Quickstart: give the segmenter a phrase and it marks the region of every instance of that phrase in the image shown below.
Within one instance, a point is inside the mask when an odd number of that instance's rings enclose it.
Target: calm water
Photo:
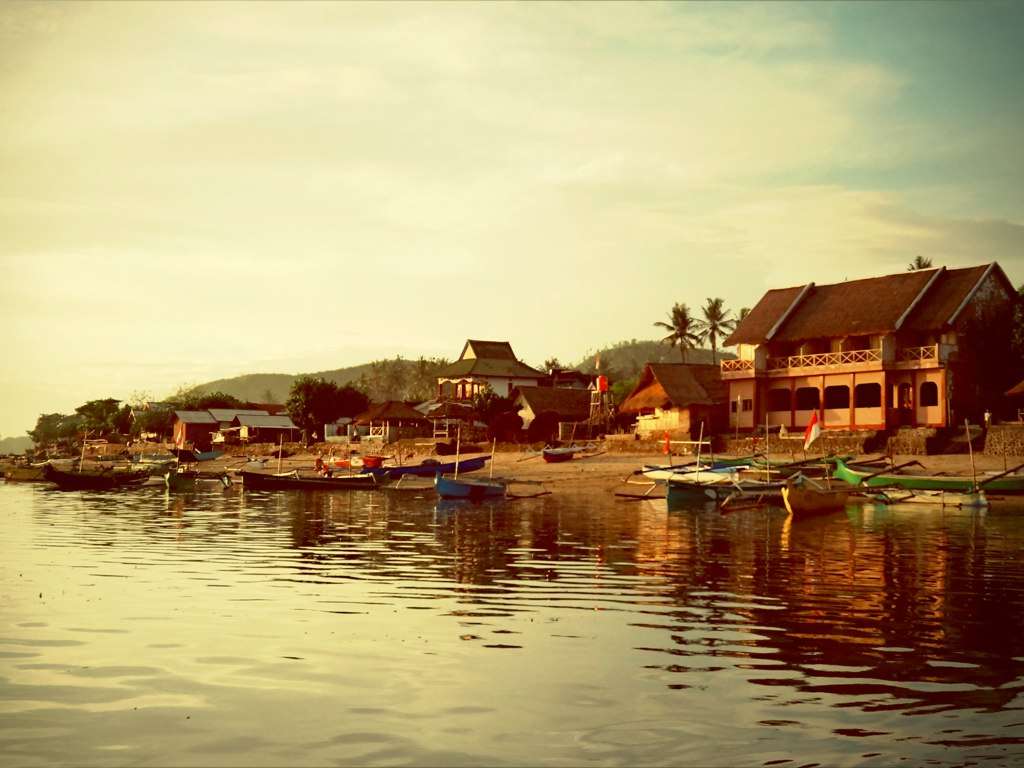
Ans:
[[[335,495],[220,491],[168,496],[157,489],[117,495],[62,493],[31,485],[0,485],[0,764],[106,765],[766,765],[1021,764],[1024,753],[1024,512],[861,508],[791,524],[779,510],[668,512],[654,503],[553,497],[482,507],[439,507],[433,499],[361,492]]]

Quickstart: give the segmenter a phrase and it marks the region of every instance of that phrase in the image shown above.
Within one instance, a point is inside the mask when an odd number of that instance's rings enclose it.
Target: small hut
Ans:
[[[240,413],[235,416],[232,424],[239,429],[239,437],[242,442],[263,442],[294,441],[298,436],[300,430],[287,415],[279,415]]]
[[[458,428],[463,425],[473,425],[479,420],[479,416],[469,403],[443,399],[434,399],[417,405],[415,409],[431,421],[433,437],[438,438],[448,439],[454,436]]]
[[[585,389],[523,386],[515,391],[514,406],[531,441],[549,441],[558,437],[560,431],[559,425],[565,423],[577,423],[586,421],[590,414],[591,392]],[[582,429],[578,437],[583,437]]]
[[[429,422],[424,415],[409,405],[401,401],[387,401],[382,403],[372,405],[364,412],[356,417],[354,422],[357,428],[366,428],[365,434],[371,439],[379,439],[386,443],[390,443],[406,437],[420,437],[427,434]]]
[[[176,410],[174,414],[175,418],[173,429],[174,444],[181,449],[193,446],[202,451],[209,450],[212,443],[212,436],[219,428],[219,421],[208,411],[198,411]]]
[[[691,364],[650,363],[645,366],[636,386],[620,406],[620,412],[637,414],[636,431],[641,437],[661,436],[665,431],[675,436],[687,435],[692,439],[698,436],[701,421],[705,436],[728,429],[728,386],[722,382],[719,366]]]
[[[1024,423],[1024,379],[1021,382],[1005,392],[1005,396],[1009,398],[1016,407],[1016,416],[1018,422]]]

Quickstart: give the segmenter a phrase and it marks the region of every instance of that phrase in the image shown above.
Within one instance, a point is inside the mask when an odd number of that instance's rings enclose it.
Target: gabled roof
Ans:
[[[185,423],[194,424],[217,424],[218,420],[213,417],[209,411],[197,411],[175,410],[175,415],[178,420]]]
[[[265,416],[270,414],[266,410],[258,409],[232,409],[212,408],[208,410],[212,416],[220,422],[232,422],[236,416],[243,415],[261,415]]]
[[[234,418],[233,423],[242,426],[257,428],[284,429],[299,429],[288,416],[263,414],[240,413]]]
[[[509,342],[481,341],[471,339],[466,341],[459,360],[437,372],[437,378],[454,378],[474,376],[483,377],[522,378],[542,379],[545,374],[517,360]]]
[[[409,422],[420,422],[425,421],[425,417],[412,407],[401,401],[386,401],[382,403],[373,404],[365,411],[355,418],[355,423],[361,425],[396,421]]]
[[[987,275],[996,274],[1012,292],[1012,286],[997,263],[966,268],[921,270],[820,286],[812,284],[768,291],[724,343],[729,344],[762,344],[768,341],[796,342],[816,338],[829,338],[890,333],[898,330],[931,331],[943,330],[955,321],[958,311],[972,296]]]
[[[517,388],[516,400],[529,407],[532,412],[536,415],[547,412],[555,413],[565,421],[581,421],[589,418],[591,394],[589,390],[581,389],[545,387],[524,386]]]
[[[1010,389],[1006,391],[1005,396],[1024,396],[1024,380],[1023,380]]]
[[[621,412],[637,412],[643,409],[655,408],[684,407],[692,405],[713,405],[728,402],[728,385],[721,380],[720,367],[715,365],[660,363],[648,363],[633,390],[620,406]]]
[[[472,406],[467,403],[453,400],[435,399],[418,404],[414,409],[429,419],[461,419],[469,421],[477,419],[477,415]]]

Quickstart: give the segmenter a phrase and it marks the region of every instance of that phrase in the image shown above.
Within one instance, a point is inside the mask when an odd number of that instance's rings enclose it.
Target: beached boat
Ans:
[[[41,482],[46,480],[45,471],[46,463],[39,463],[41,464],[13,466],[9,467],[4,473],[4,479],[8,482]]]
[[[960,493],[972,493],[982,488],[988,493],[996,493],[1006,495],[1024,495],[1024,476],[1017,474],[1000,474],[975,478],[958,475],[925,475],[901,474],[895,471],[886,471],[870,472],[851,468],[841,459],[834,459],[835,470],[833,476],[854,486],[897,488],[916,491],[940,491]]]
[[[507,490],[507,482],[502,480],[465,479],[447,478],[437,473],[434,482],[435,488],[439,496],[443,499],[463,499],[475,501],[490,498],[502,498],[506,496]]]
[[[297,472],[277,474],[259,472],[241,471],[240,475],[245,489],[250,490],[319,490],[323,491],[365,489],[373,489],[379,486],[378,476],[374,473],[367,473],[348,475],[338,475],[330,477],[315,477],[299,476]]]
[[[139,487],[146,483],[150,476],[148,471],[128,471],[105,468],[101,470],[71,471],[66,471],[58,469],[52,465],[46,465],[45,470],[45,479],[50,482],[55,483],[60,490],[116,490]]]
[[[830,486],[803,475],[798,475],[787,480],[781,489],[782,499],[787,510],[794,516],[834,511],[844,508],[854,490],[846,483]]]
[[[483,468],[491,456],[480,456],[467,459],[461,459],[451,462],[439,462],[433,459],[426,459],[419,464],[403,466],[383,467],[374,471],[383,474],[389,479],[397,479],[404,476],[432,477],[439,473],[443,475],[476,471]]]

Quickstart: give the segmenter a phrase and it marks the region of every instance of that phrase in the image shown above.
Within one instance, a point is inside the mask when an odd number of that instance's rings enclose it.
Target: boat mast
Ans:
[[[965,429],[970,458],[972,474],[972,493],[977,493],[978,489],[975,464],[968,419],[965,419]]]
[[[458,478],[459,465],[460,451],[461,429],[461,422],[457,431],[456,450],[456,454],[454,474],[454,480]]]
[[[496,437],[492,439],[492,449],[490,461],[489,474],[489,479],[493,479],[494,462],[494,458],[496,446]]]

